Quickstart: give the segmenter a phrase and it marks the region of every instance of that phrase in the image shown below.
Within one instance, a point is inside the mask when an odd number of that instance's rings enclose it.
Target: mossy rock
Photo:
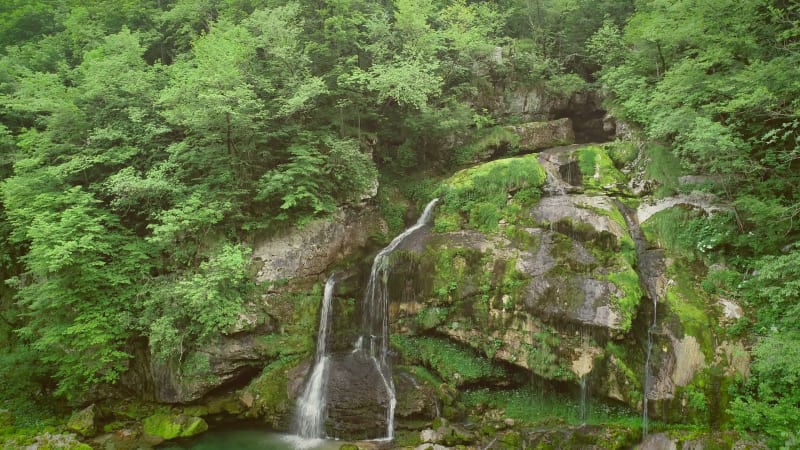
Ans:
[[[0,409],[0,428],[12,427],[15,422],[15,418],[12,412],[8,410],[4,409]]]
[[[167,440],[184,437],[190,437],[204,432],[208,429],[208,425],[203,418],[193,416],[162,414],[156,414],[149,417],[144,420],[144,432],[149,435],[162,438]]]
[[[509,431],[499,440],[504,449],[513,450],[523,448],[523,441],[522,436],[519,432],[515,431]]]
[[[353,444],[344,444],[339,447],[339,450],[360,450],[360,449],[357,445]]]
[[[67,428],[78,433],[83,436],[92,436],[96,434],[95,417],[95,405],[90,405],[82,410],[74,413],[67,422]]]
[[[275,429],[283,429],[288,425],[288,421],[295,403],[290,399],[289,386],[289,380],[296,376],[290,373],[297,368],[304,359],[300,357],[290,357],[277,360],[268,365],[260,376],[255,379],[242,391],[242,395],[248,392],[252,393],[254,399],[253,404],[245,413],[248,417],[255,417],[260,418]]]

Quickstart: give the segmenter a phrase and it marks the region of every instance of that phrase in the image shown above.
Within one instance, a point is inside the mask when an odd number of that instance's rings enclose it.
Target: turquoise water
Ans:
[[[303,439],[293,436],[251,428],[239,428],[237,429],[211,430],[195,438],[178,442],[171,442],[158,447],[159,450],[292,450],[337,450],[344,442],[317,439],[313,440]]]

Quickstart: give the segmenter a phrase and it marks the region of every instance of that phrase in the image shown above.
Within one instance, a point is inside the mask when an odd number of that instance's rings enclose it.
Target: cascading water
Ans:
[[[394,413],[396,402],[395,392],[390,368],[387,362],[389,331],[388,304],[389,299],[387,286],[389,271],[388,263],[390,254],[405,240],[415,232],[424,226],[431,218],[438,199],[433,199],[425,208],[422,214],[415,224],[393,239],[390,244],[380,251],[374,259],[364,299],[363,312],[364,310],[363,323],[364,334],[360,336],[354,345],[354,351],[371,358],[380,376],[389,399],[389,406],[387,410],[387,422],[386,439],[394,439]]]
[[[651,359],[654,336],[658,326],[657,313],[658,301],[660,294],[655,281],[659,273],[663,273],[663,256],[660,252],[647,249],[647,242],[641,229],[637,214],[618,200],[614,200],[620,212],[621,211],[630,230],[636,249],[638,264],[638,271],[647,295],[652,301],[652,319],[647,330],[647,340],[645,350],[645,359],[642,410],[642,426],[643,436],[647,436],[649,424],[648,397],[653,389],[653,377],[651,371]]]
[[[296,425],[297,435],[303,438],[325,438],[324,428],[328,373],[330,358],[327,352],[327,343],[330,306],[335,286],[335,278],[332,274],[326,281],[320,315],[320,320],[314,366],[311,375],[297,404],[296,419]]]

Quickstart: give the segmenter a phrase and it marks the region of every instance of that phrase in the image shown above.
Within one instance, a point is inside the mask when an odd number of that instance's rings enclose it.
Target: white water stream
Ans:
[[[371,358],[380,376],[389,399],[389,405],[387,409],[387,422],[386,439],[394,439],[394,412],[396,404],[395,388],[392,379],[391,370],[387,362],[389,340],[388,295],[388,264],[391,253],[405,240],[415,232],[427,224],[431,218],[438,199],[433,199],[425,208],[422,214],[415,224],[396,237],[383,249],[377,254],[373,262],[364,300],[364,329],[366,334],[358,338],[354,346],[354,352],[361,352]]]
[[[297,436],[306,439],[316,439],[325,437],[324,422],[325,421],[328,372],[330,358],[327,352],[327,342],[330,307],[335,285],[335,280],[333,274],[326,281],[320,315],[320,320],[314,366],[310,377],[298,402],[296,415],[297,429]]]

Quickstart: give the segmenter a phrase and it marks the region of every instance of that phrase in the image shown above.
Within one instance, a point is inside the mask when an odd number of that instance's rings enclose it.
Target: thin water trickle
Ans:
[[[428,223],[431,218],[438,199],[434,199],[427,205],[422,214],[415,224],[393,239],[390,244],[380,251],[374,259],[364,299],[363,317],[364,333],[354,344],[354,352],[360,352],[372,359],[389,399],[389,405],[387,409],[387,422],[386,439],[394,439],[394,412],[396,404],[395,391],[390,368],[387,361],[389,341],[388,294],[389,256],[403,241]]]
[[[647,340],[645,348],[645,355],[644,378],[642,397],[642,426],[643,436],[647,436],[649,431],[649,422],[648,399],[653,388],[653,377],[651,371],[651,360],[654,335],[657,329],[658,323],[657,308],[660,292],[653,280],[657,277],[657,272],[663,272],[663,264],[662,257],[647,251],[646,239],[641,229],[637,213],[626,206],[618,200],[614,201],[622,214],[630,230],[636,249],[638,265],[637,271],[640,275],[644,288],[652,302],[652,319],[647,329]]]
[[[296,421],[297,436],[305,439],[324,438],[325,434],[324,426],[326,407],[328,371],[330,360],[327,350],[327,344],[330,308],[335,286],[335,278],[332,274],[326,281],[320,315],[320,320],[315,357],[315,361],[312,373],[297,404]]]
[[[650,363],[652,348],[652,335],[657,325],[657,298],[653,296],[653,305],[652,322],[647,331],[647,336],[646,355],[644,373],[643,402],[643,416],[642,425],[643,437],[648,435],[649,418],[648,415],[648,395],[652,387],[652,379],[650,367]]]

